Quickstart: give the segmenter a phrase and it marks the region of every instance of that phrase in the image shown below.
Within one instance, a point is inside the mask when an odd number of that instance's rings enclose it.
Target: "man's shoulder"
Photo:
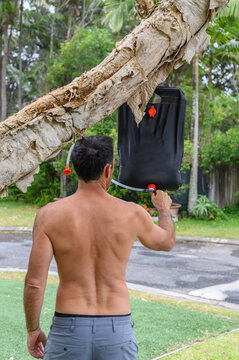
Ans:
[[[44,215],[48,214],[53,211],[57,211],[57,210],[62,208],[62,206],[66,206],[67,202],[68,204],[67,198],[60,198],[62,199],[57,199],[51,202],[50,202],[44,206],[39,209],[38,214]]]
[[[141,210],[142,207],[135,203],[131,201],[127,201],[119,198],[117,198],[113,196],[111,196],[111,197],[115,203],[116,203],[121,207],[125,208],[125,210],[128,209],[126,210],[131,210],[132,212],[136,212],[136,213]]]
[[[49,202],[49,203],[42,207],[38,210],[38,216],[43,216],[45,215],[55,208],[55,206],[56,202]]]
[[[47,220],[53,217],[57,211],[61,206],[62,205],[58,202],[62,201],[60,200],[52,202],[51,202],[42,207],[38,210],[37,217],[38,222],[42,222],[47,223]]]

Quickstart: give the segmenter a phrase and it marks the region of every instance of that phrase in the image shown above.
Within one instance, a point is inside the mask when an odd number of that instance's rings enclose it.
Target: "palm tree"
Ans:
[[[238,65],[239,59],[239,41],[237,39],[238,36],[234,32],[233,28],[229,28],[229,32],[226,28],[230,22],[238,18],[234,18],[232,15],[226,18],[221,16],[214,21],[214,22],[210,24],[207,30],[208,33],[211,37],[211,43],[204,58],[208,62],[209,72],[208,83],[212,83],[212,69],[213,71],[215,61],[220,62],[232,62]],[[227,13],[230,9],[229,7]]]
[[[126,19],[128,19],[133,16],[134,12],[134,0],[103,0],[103,3],[105,7],[106,14],[104,19],[104,23],[110,27],[112,31],[112,32],[117,33],[121,30],[124,25],[126,21]]]
[[[217,16],[219,18],[223,18],[227,19],[229,17],[238,18],[239,16],[239,4],[238,0],[230,0],[228,5],[224,8],[220,10]]]

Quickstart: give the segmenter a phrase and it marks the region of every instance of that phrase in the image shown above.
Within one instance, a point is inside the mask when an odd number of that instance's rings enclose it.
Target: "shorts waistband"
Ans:
[[[116,317],[126,317],[131,316],[131,313],[127,314],[119,315],[97,315],[79,314],[70,314],[60,313],[55,311],[54,315],[55,317],[70,318],[76,317],[83,318],[106,318],[111,317],[109,318]]]
[[[94,325],[101,326],[105,326],[114,324],[121,325],[127,325],[131,324],[131,314],[129,314],[121,316],[92,316],[73,316],[69,314],[70,316],[55,316],[54,315],[52,324],[57,326],[68,326],[74,324],[74,326],[90,326]]]

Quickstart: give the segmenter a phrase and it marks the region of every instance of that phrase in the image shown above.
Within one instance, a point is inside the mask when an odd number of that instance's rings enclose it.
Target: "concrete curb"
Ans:
[[[176,242],[194,242],[199,243],[197,242],[204,243],[211,243],[227,245],[239,245],[239,239],[229,239],[219,238],[201,237],[196,237],[180,236],[176,236]]]
[[[25,232],[29,233],[27,232],[32,232],[32,227],[0,227],[0,232]]]
[[[178,243],[182,243],[186,242],[191,243],[209,243],[225,245],[235,245],[239,246],[239,239],[228,239],[220,238],[200,237],[180,236],[176,236],[176,242]],[[0,227],[0,233],[3,232],[15,233],[16,232],[31,233],[32,231],[32,227]],[[143,246],[137,239],[134,246]]]
[[[155,288],[143,285],[136,284],[127,282],[127,284],[128,288],[134,290],[148,293],[158,295],[164,296],[170,298],[174,298],[189,301],[191,302],[202,303],[218,307],[239,311],[239,305],[219,300],[208,299],[196,296],[189,295],[187,294],[164,290],[163,289]]]

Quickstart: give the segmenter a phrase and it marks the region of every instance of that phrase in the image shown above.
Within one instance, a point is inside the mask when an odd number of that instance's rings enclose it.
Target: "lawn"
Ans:
[[[198,220],[190,218],[185,218],[175,223],[176,235],[204,237],[222,238],[239,239],[239,215],[233,215],[228,218],[228,220],[217,220],[212,221],[202,220]]]
[[[183,350],[175,354],[168,356],[166,360],[238,360],[239,348],[239,332],[234,332],[236,333],[229,334],[212,339],[206,341],[201,344],[198,344],[188,349]]]
[[[35,216],[37,212],[37,207],[34,205],[29,204],[21,201],[9,201],[4,199],[0,199],[0,226],[15,226],[32,227],[34,222]]]
[[[238,312],[224,309],[215,308],[207,305],[197,304],[191,303],[148,294],[134,291],[130,291],[130,299],[133,318],[135,325],[134,329],[139,347],[139,360],[149,360],[171,351],[179,348],[184,345],[209,339],[213,336],[226,332],[239,327],[239,319]],[[23,283],[24,273],[6,273],[0,272],[0,310],[1,316],[0,331],[1,335],[0,360],[9,360],[10,358],[24,360],[33,359],[28,355],[26,347],[26,335],[22,301]],[[43,306],[41,321],[42,328],[47,332],[49,328],[54,308],[57,278],[51,275],[48,283]],[[202,356],[202,352],[200,359],[210,359],[212,358]],[[224,357],[223,360],[230,359],[235,359],[230,357]],[[224,340],[221,337],[219,343],[223,344]],[[185,359],[194,359],[194,357],[185,357]],[[232,343],[235,342],[232,338]],[[209,349],[210,343],[207,348]]]

